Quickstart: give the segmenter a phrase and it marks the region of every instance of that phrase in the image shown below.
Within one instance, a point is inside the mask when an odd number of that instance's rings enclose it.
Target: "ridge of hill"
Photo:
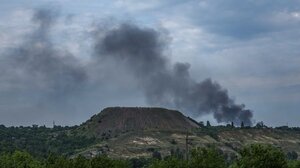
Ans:
[[[149,107],[109,107],[104,109],[98,114],[93,116],[87,121],[81,125],[79,129],[81,129],[90,133],[97,137],[107,134],[113,135],[132,131],[155,130],[163,130],[183,131],[190,130],[195,128],[199,128],[199,125],[189,118],[185,116],[180,112],[175,110],[171,110],[163,108]]]

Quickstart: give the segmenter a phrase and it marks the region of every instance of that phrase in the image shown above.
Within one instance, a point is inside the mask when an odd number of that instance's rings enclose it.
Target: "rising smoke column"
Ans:
[[[9,95],[13,101],[19,94],[24,97],[28,96],[27,103],[36,107],[35,101],[39,101],[46,106],[40,110],[47,110],[50,108],[60,106],[52,111],[66,107],[65,101],[73,97],[77,97],[73,93],[82,92],[88,94],[98,92],[101,87],[98,83],[89,86],[90,81],[89,77],[93,77],[96,81],[100,81],[101,73],[109,72],[110,70],[104,72],[97,70],[105,67],[105,60],[110,60],[127,68],[135,78],[142,89],[149,104],[157,106],[164,106],[177,108],[194,117],[206,114],[212,114],[218,122],[232,122],[239,123],[242,121],[247,125],[251,125],[252,113],[250,110],[246,110],[244,105],[237,105],[228,95],[227,90],[223,89],[219,84],[209,79],[199,82],[191,78],[189,72],[190,64],[186,63],[176,63],[172,65],[166,56],[165,51],[168,46],[168,41],[163,34],[153,29],[142,28],[132,24],[122,24],[111,29],[105,30],[102,29],[98,32],[103,36],[95,36],[95,53],[97,57],[92,57],[90,66],[82,66],[80,61],[73,56],[69,52],[57,49],[51,41],[51,30],[56,21],[58,16],[58,11],[51,9],[43,8],[35,11],[32,21],[36,26],[22,44],[5,53],[1,57],[0,66],[1,88],[0,92],[10,90]],[[78,96],[81,102],[82,97]],[[89,88],[89,90],[82,89]]]
[[[190,77],[189,72],[190,65],[186,63],[178,63],[171,65],[164,53],[167,46],[168,42],[161,33],[153,29],[145,28],[141,28],[132,24],[122,24],[117,27],[106,31],[104,35],[96,39],[95,50],[96,55],[102,59],[112,60],[126,66],[135,77],[144,91],[147,100],[151,105],[168,106],[174,107],[182,110],[195,117],[205,114],[212,114],[218,122],[233,122],[237,124],[243,122],[247,125],[252,125],[252,111],[246,110],[244,105],[237,105],[228,95],[227,90],[221,87],[217,82],[213,82],[210,78],[198,83]]]
[[[88,81],[88,75],[84,66],[68,51],[57,48],[51,40],[52,27],[58,19],[58,13],[52,9],[38,9],[33,13],[32,20],[33,26],[29,34],[25,36],[20,44],[12,48],[1,53],[0,70],[0,112],[2,117],[1,122],[8,120],[7,124],[10,125],[12,123],[25,125],[35,123],[43,125],[44,124],[50,125],[53,120],[66,124],[72,123],[72,120],[65,119],[72,114],[76,115],[80,109],[88,109],[88,105],[82,104],[78,106],[85,99],[81,97],[85,92]]]
[[[87,75],[85,70],[75,58],[75,57],[68,52],[61,50],[55,49],[50,39],[51,28],[56,21],[59,14],[57,10],[50,8],[42,8],[35,11],[32,18],[32,21],[36,26],[21,45],[5,53],[1,67],[2,74],[0,74],[2,79],[6,79],[10,85],[18,84],[17,88],[11,88],[13,89],[28,90],[32,89],[32,92],[43,92],[41,96],[47,99],[52,96],[56,99],[80,89],[87,79]]]

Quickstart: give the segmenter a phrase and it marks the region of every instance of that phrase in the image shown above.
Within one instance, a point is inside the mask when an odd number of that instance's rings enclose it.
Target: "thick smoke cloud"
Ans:
[[[1,53],[0,70],[0,103],[1,123],[8,125],[29,125],[34,123],[39,124],[45,124],[49,126],[54,119],[58,123],[63,125],[73,123],[74,125],[74,120],[67,120],[68,113],[72,113],[76,115],[80,109],[77,104],[83,101],[81,95],[84,94],[84,90],[87,86],[88,80],[88,75],[86,70],[76,58],[66,50],[59,49],[52,42],[52,27],[58,19],[58,14],[55,10],[49,9],[40,9],[35,11],[32,17],[32,31],[24,37],[19,45],[12,48]],[[90,110],[87,105],[85,109]]]
[[[50,31],[58,16],[58,11],[51,9],[39,9],[33,14],[32,22],[36,24],[36,27],[30,35],[26,37],[25,41],[18,47],[6,53],[3,60],[1,67],[3,74],[1,74],[2,80],[6,78],[9,84],[19,84],[22,90],[31,89],[36,90],[40,89],[41,92],[45,92],[49,96],[53,96],[57,98],[73,92],[80,88],[87,79],[87,75],[84,68],[80,64],[72,55],[65,51],[55,49],[50,39]],[[15,87],[10,89],[16,89]]]
[[[117,64],[121,67],[125,66],[128,72],[132,72],[127,76],[134,76],[148,103],[152,105],[170,107],[179,109],[189,115],[196,117],[206,114],[212,114],[218,122],[232,122],[239,123],[243,121],[246,125],[252,125],[252,112],[245,109],[244,105],[237,105],[228,95],[227,90],[223,88],[217,83],[209,79],[199,82],[192,79],[189,73],[190,64],[186,63],[176,63],[172,65],[167,56],[166,51],[168,44],[168,38],[162,33],[153,29],[139,27],[133,24],[122,24],[111,29],[102,29],[98,31],[99,36],[95,36],[95,53],[96,57],[91,56],[91,62],[83,66],[81,61],[77,59],[66,50],[57,49],[51,40],[51,34],[53,26],[57,20],[59,15],[57,10],[45,8],[35,11],[32,20],[36,27],[33,30],[25,39],[22,44],[11,50],[6,52],[1,56],[0,67],[0,94],[7,95],[13,100],[21,94],[23,98],[28,96],[28,99],[22,99],[21,102],[26,102],[34,106],[38,106],[42,103],[43,108],[35,108],[41,110],[51,112],[67,108],[71,105],[64,104],[69,98],[73,104],[95,102],[96,96],[92,98],[86,95],[103,94],[102,81],[103,73],[108,73],[113,71],[117,71],[113,67],[109,68],[110,63]],[[83,105],[85,109],[89,109],[88,105]],[[117,78],[124,78],[119,75]],[[79,96],[77,93],[83,93]],[[22,107],[17,109],[23,110]],[[4,99],[4,95],[0,99]],[[6,97],[5,100],[10,99]]]
[[[143,28],[130,24],[123,24],[118,27],[107,31],[104,36],[98,39],[95,46],[96,54],[102,59],[114,60],[123,65],[126,65],[131,72],[136,76],[137,80],[144,91],[147,99],[150,104],[155,105],[171,106],[182,110],[195,117],[205,114],[212,113],[218,122],[230,122],[239,123],[243,122],[248,125],[252,125],[252,111],[244,109],[244,105],[237,105],[228,95],[227,90],[222,88],[218,83],[214,82],[210,79],[207,79],[201,82],[197,82],[189,76],[189,71],[190,65],[186,63],[176,63],[175,65],[171,65],[164,53],[168,42],[161,33],[153,29]]]

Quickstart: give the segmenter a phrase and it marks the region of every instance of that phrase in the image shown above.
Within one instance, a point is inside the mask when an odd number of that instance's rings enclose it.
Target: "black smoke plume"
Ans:
[[[36,10],[32,18],[32,22],[36,25],[31,34],[27,36],[25,40],[21,45],[6,53],[3,63],[1,66],[2,71],[1,78],[7,78],[10,83],[20,84],[27,89],[39,90],[46,93],[49,96],[61,97],[62,96],[78,90],[87,79],[87,75],[84,68],[80,64],[70,53],[62,50],[55,49],[50,39],[50,31],[58,16],[58,12],[53,9],[44,8]]]
[[[107,59],[116,61],[120,64],[125,65],[135,75],[137,80],[144,91],[148,102],[153,105],[160,105],[178,108],[195,117],[205,114],[212,114],[218,122],[233,122],[237,124],[243,122],[247,125],[252,125],[252,111],[246,110],[244,105],[237,105],[228,95],[227,90],[221,87],[218,83],[208,79],[201,82],[197,82],[189,76],[189,71],[190,65],[186,63],[177,63],[172,66],[165,55],[164,55],[168,42],[160,32],[153,29],[145,28],[141,28],[132,24],[122,24],[119,26],[109,30],[100,38],[96,39],[96,43],[95,47],[96,53],[101,59]]]
[[[33,25],[31,31],[22,40],[20,44],[1,53],[0,62],[0,106],[1,122],[10,125],[25,125],[34,123],[51,125],[49,124],[55,119],[58,123],[69,124],[75,121],[65,119],[72,113],[74,117],[81,107],[78,104],[83,101],[76,98],[82,95],[88,81],[88,75],[85,68],[80,61],[66,50],[58,48],[51,40],[53,27],[58,18],[58,12],[53,9],[45,8],[47,9],[39,9],[35,11],[32,17],[32,21]],[[88,109],[88,106],[82,106]]]
[[[206,114],[212,114],[218,122],[232,122],[239,123],[243,121],[245,125],[251,125],[252,113],[250,110],[246,110],[244,105],[237,105],[228,95],[227,90],[223,88],[217,83],[208,78],[200,83],[191,78],[189,72],[190,64],[186,63],[176,63],[172,65],[166,56],[166,49],[168,46],[168,38],[162,33],[153,29],[139,27],[133,24],[122,24],[111,29],[102,29],[97,31],[99,36],[95,36],[95,51],[96,57],[91,56],[91,63],[83,66],[81,61],[77,59],[71,54],[67,50],[57,49],[55,44],[51,42],[51,32],[53,26],[59,17],[59,12],[55,9],[43,8],[35,11],[32,21],[36,26],[20,45],[2,54],[0,60],[0,103],[7,102],[4,107],[8,107],[7,112],[23,110],[29,113],[37,111],[46,111],[51,113],[57,111],[63,111],[71,106],[66,104],[67,100],[71,99],[72,107],[77,104],[81,104],[85,110],[95,106],[99,106],[100,100],[96,101],[92,100],[99,97],[90,95],[105,95],[102,81],[113,83],[110,79],[101,80],[114,70],[113,68],[109,69],[110,64],[106,64],[106,60],[113,61],[114,65],[117,63],[121,66],[125,66],[137,82],[145,95],[147,102],[152,105],[159,106],[165,106],[179,109],[194,117],[196,117]],[[68,110],[74,112],[75,107]],[[117,74],[117,78],[121,78],[119,74],[112,73]],[[89,104],[91,101],[96,103]],[[19,99],[19,102],[14,102]],[[41,102],[42,107],[39,107]]]

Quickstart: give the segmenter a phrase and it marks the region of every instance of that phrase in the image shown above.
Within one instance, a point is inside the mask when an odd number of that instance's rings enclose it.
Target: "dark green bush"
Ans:
[[[241,156],[233,167],[244,168],[286,168],[288,167],[286,159],[284,153],[278,148],[274,147],[270,145],[258,144],[253,144],[251,145],[246,147],[239,152]]]

